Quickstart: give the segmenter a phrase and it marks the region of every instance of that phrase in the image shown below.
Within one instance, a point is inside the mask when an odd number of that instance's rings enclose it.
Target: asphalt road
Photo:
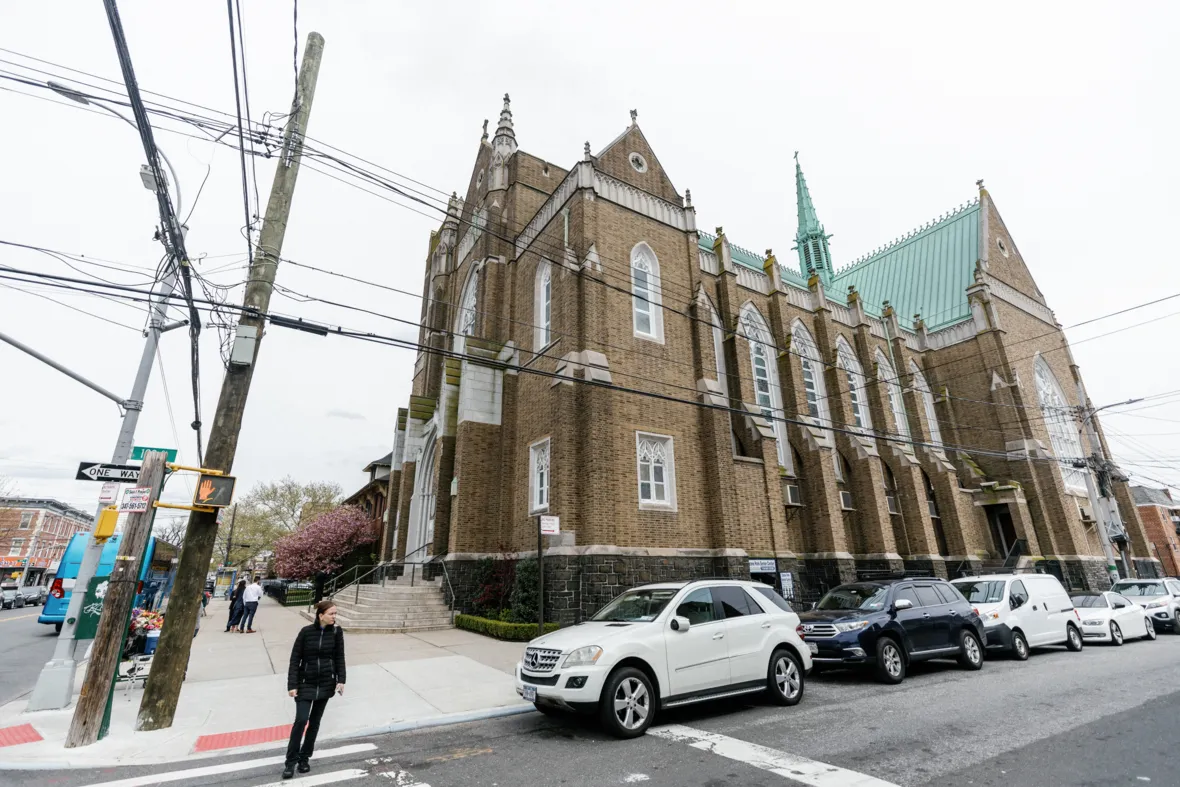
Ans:
[[[965,672],[949,661],[916,666],[902,686],[885,687],[855,673],[827,673],[810,680],[800,706],[784,709],[761,703],[721,703],[666,713],[644,739],[618,742],[602,734],[591,720],[553,720],[537,714],[365,739],[324,743],[313,760],[312,776],[283,783],[294,787],[329,784],[411,787],[522,787],[641,784],[651,787],[764,787],[812,784],[828,787],[938,787],[964,785],[991,787],[1178,784],[1177,768],[1169,752],[1180,728],[1180,636],[1163,633],[1157,641],[1131,642],[1122,647],[1089,645],[1079,654],[1053,648],[1035,652],[1027,663],[990,658],[981,672]],[[146,786],[156,784],[250,787],[278,784],[281,750],[150,768],[5,773],[0,782],[17,787]],[[322,733],[331,734],[333,708],[328,706]]]
[[[41,668],[52,656],[57,634],[54,627],[37,623],[36,619],[41,610],[41,606],[27,606],[21,609],[0,610],[0,705],[23,697],[32,691]]]

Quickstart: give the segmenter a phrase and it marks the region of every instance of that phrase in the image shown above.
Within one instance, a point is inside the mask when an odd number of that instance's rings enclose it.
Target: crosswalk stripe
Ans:
[[[266,767],[281,766],[286,760],[285,755],[234,762],[122,779],[113,781],[95,783],[84,787],[147,787],[153,785]],[[316,752],[315,759],[350,755],[371,751],[377,748],[374,743],[354,744]]]
[[[813,787],[898,787],[898,785],[864,774],[715,733],[698,730],[682,725],[667,725],[649,730],[649,734],[670,740],[685,743],[698,749],[749,765]]]
[[[258,787],[307,787],[330,784],[368,776],[368,771],[361,769],[347,769],[343,770],[304,776],[300,776],[297,780],[289,781],[274,781]]]

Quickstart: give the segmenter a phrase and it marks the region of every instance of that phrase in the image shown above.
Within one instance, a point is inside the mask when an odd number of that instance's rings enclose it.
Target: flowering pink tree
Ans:
[[[296,579],[310,578],[318,571],[330,572],[339,568],[343,558],[359,547],[376,542],[379,530],[379,522],[365,514],[359,507],[345,505],[321,515],[275,543],[275,568],[279,576]]]

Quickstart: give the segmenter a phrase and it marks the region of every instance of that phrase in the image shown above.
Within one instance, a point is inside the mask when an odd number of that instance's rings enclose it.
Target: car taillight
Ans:
[[[974,608],[973,606],[973,612],[976,616],[980,616],[980,614],[978,608]]]
[[[64,598],[64,592],[62,578],[55,578],[50,591],[50,595],[57,599],[61,599]]]
[[[802,625],[801,624],[797,626],[796,631],[797,635],[801,638],[803,638],[804,634],[804,630]]]

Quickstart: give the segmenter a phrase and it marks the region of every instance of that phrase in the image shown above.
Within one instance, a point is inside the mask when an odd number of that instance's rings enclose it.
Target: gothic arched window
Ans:
[[[934,450],[943,452],[943,440],[934,405],[934,397],[924,375],[915,363],[911,360],[910,371],[914,381],[914,388],[918,391],[923,404],[923,408],[928,421],[931,435],[931,441],[934,445]]]
[[[787,444],[781,390],[778,376],[776,354],[773,350],[774,344],[770,330],[762,316],[752,304],[746,304],[740,313],[740,330],[749,343],[753,386],[757,406],[771,422],[776,438],[776,447],[778,463],[793,473],[793,469],[789,463],[791,457]]]
[[[878,349],[876,356],[879,378],[886,383],[886,387],[890,409],[894,419],[897,435],[908,440],[911,436],[904,404],[902,387],[892,366],[884,354]]]
[[[552,265],[546,260],[542,260],[538,266],[536,274],[534,310],[534,348],[537,353],[550,344],[552,337],[551,325],[552,321]]]
[[[455,332],[461,336],[469,336],[474,334],[477,314],[478,292],[478,270],[473,267],[469,274],[460,303],[460,307]]]
[[[635,335],[663,343],[660,276],[658,259],[648,244],[641,242],[634,247],[631,253],[631,277],[633,301],[633,330]]]
[[[792,327],[792,342],[794,349],[800,360],[808,414],[822,426],[830,426],[830,421],[826,390],[820,356],[814,341],[801,321],[796,321]]]
[[[842,337],[837,338],[837,359],[847,378],[854,422],[856,427],[863,430],[871,430],[872,426],[866,391],[866,379],[860,363],[848,342]]]
[[[1049,434],[1053,454],[1059,461],[1063,480],[1067,488],[1078,491],[1086,491],[1085,470],[1073,466],[1073,461],[1084,459],[1085,453],[1080,439],[1077,422],[1071,407],[1047,362],[1038,354],[1034,362],[1034,372],[1037,394],[1045,424]]]

